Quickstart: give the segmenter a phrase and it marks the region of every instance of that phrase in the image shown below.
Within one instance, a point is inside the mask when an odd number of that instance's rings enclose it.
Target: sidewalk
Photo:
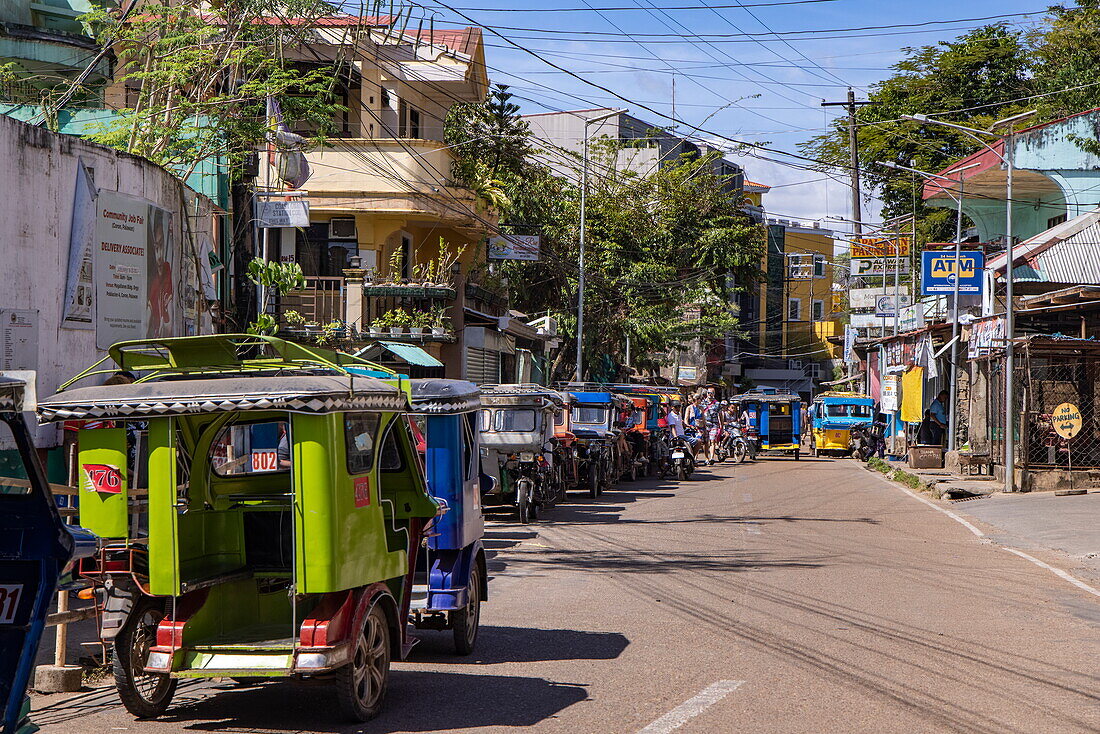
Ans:
[[[1024,551],[1051,552],[1063,557],[1063,569],[1094,585],[1100,582],[1100,491],[1074,496],[1056,496],[1053,492],[1003,493],[999,482],[955,475],[943,469],[911,469],[902,461],[887,461],[891,466],[920,477],[923,487],[941,504],[967,520],[981,524],[988,537],[996,543]],[[967,499],[947,499],[951,497],[971,497]]]

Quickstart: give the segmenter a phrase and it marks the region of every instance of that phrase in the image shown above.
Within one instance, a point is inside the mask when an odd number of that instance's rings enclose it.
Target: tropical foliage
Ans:
[[[738,319],[731,305],[731,282],[748,283],[758,274],[764,245],[763,230],[742,212],[742,197],[733,183],[714,174],[713,154],[668,160],[645,175],[618,171],[614,163],[623,147],[613,139],[594,140],[586,213],[585,324],[586,374],[624,358],[629,338],[635,366],[653,368],[666,361],[663,356],[697,338],[714,339],[736,332]],[[511,304],[530,315],[549,314],[557,318],[564,334],[575,340],[579,267],[580,176],[555,174],[539,161],[529,134],[505,88],[496,89],[487,104],[458,108],[448,124],[449,142],[460,156],[454,172],[461,182],[480,177],[501,191],[502,230],[514,234],[536,234],[542,237],[542,259],[537,262],[505,261],[490,266],[510,285]],[[555,378],[572,374],[575,349],[561,348],[554,366]]]

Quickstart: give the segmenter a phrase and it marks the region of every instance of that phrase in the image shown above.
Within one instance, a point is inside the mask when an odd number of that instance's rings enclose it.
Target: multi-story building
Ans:
[[[487,240],[498,224],[491,210],[470,190],[452,180],[453,152],[443,141],[445,121],[453,105],[483,101],[489,88],[480,28],[397,30],[389,19],[343,16],[317,30],[317,42],[302,58],[346,59],[339,94],[345,111],[336,136],[305,155],[312,174],[300,195],[308,204],[309,226],[279,229],[267,258],[299,262],[307,278],[307,288],[283,299],[282,311],[297,310],[308,320],[323,324],[337,319],[370,338],[371,356],[416,375],[462,378],[480,382],[541,380],[547,341],[553,336],[508,309],[504,285],[493,278],[487,260]],[[275,172],[261,172],[260,181],[279,179]],[[354,34],[339,26],[355,27]]]
[[[590,175],[600,175],[608,171],[631,172],[641,176],[648,175],[664,164],[677,162],[682,155],[703,156],[718,150],[711,146],[690,140],[667,128],[649,123],[624,112],[616,112],[613,107],[533,114],[524,116],[531,130],[533,144],[539,151],[539,159],[558,175],[575,179],[579,176],[585,131],[590,139]],[[726,178],[732,190],[741,190],[743,179],[742,167],[718,155],[713,164],[715,173]],[[613,151],[600,146],[605,140],[613,144]],[[610,115],[596,122],[587,121]]]
[[[99,56],[97,43],[87,36],[79,17],[92,9],[93,5],[89,0],[51,0],[47,2],[29,2],[25,0],[0,0],[0,65],[10,64],[10,75],[0,82],[0,105],[34,105],[58,86],[74,79],[88,68],[88,80],[93,87],[96,81],[106,80],[110,73],[110,60]]]
[[[821,382],[832,379],[835,362],[839,357],[836,347],[828,339],[843,330],[837,319],[837,300],[834,296],[834,234],[818,224],[767,218],[762,199],[770,187],[747,180],[744,184],[748,213],[767,227],[767,250],[761,268],[764,276],[759,282],[747,285],[737,296],[743,335],[728,341],[726,373],[743,386],[764,385],[790,388],[808,398]]]

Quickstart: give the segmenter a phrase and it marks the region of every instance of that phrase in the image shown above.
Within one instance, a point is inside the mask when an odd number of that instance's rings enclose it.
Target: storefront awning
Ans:
[[[428,367],[443,367],[443,363],[421,348],[414,345],[397,342],[379,341],[378,344],[383,348],[409,364],[414,365]]]

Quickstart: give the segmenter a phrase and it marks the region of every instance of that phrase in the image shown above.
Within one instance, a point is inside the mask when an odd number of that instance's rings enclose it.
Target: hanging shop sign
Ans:
[[[1072,403],[1062,403],[1055,408],[1051,415],[1051,424],[1056,433],[1061,437],[1068,440],[1074,438],[1081,430],[1083,426],[1083,421],[1080,409]]]
[[[844,339],[843,358],[846,363],[853,363],[857,361],[854,350],[857,334],[856,327],[851,324],[845,324]]]
[[[981,294],[983,289],[984,253],[979,251],[961,251],[956,263],[956,254],[952,251],[923,251],[922,256],[922,271],[921,294],[928,295],[955,292],[957,280],[959,294]]]
[[[850,258],[908,257],[910,253],[910,237],[878,238],[873,238],[860,237],[850,245]]]
[[[893,296],[893,289],[892,284],[886,293],[882,287],[870,288],[855,288],[849,289],[848,293],[849,307],[853,309],[871,309],[876,307],[878,298],[887,295]],[[908,285],[903,284],[899,286],[899,294],[908,297],[909,293]]]
[[[898,410],[900,406],[899,398],[900,394],[900,376],[896,375],[884,375],[881,379],[881,399],[880,403],[882,412],[892,413]]]
[[[540,257],[540,236],[520,235],[505,235],[488,238],[488,257],[492,259],[538,261]]]
[[[881,257],[877,258],[853,258],[850,262],[850,277],[872,277],[898,274],[907,276],[910,272],[909,260],[905,258],[896,259],[889,257]]]
[[[924,304],[916,303],[901,309],[899,316],[899,331],[911,331],[925,327],[925,317]]]
[[[974,358],[988,355],[995,350],[1004,349],[1006,330],[1005,320],[1001,315],[977,321],[972,322],[970,336],[968,342],[968,358]]]
[[[893,318],[899,309],[903,309],[912,305],[911,297],[907,295],[900,295],[896,298],[892,295],[880,295],[877,297],[874,305],[875,309],[875,315],[879,317]]]
[[[256,200],[255,205],[257,226],[261,228],[277,228],[288,227],[305,228],[310,226],[308,201],[301,199],[289,201],[271,200]]]

